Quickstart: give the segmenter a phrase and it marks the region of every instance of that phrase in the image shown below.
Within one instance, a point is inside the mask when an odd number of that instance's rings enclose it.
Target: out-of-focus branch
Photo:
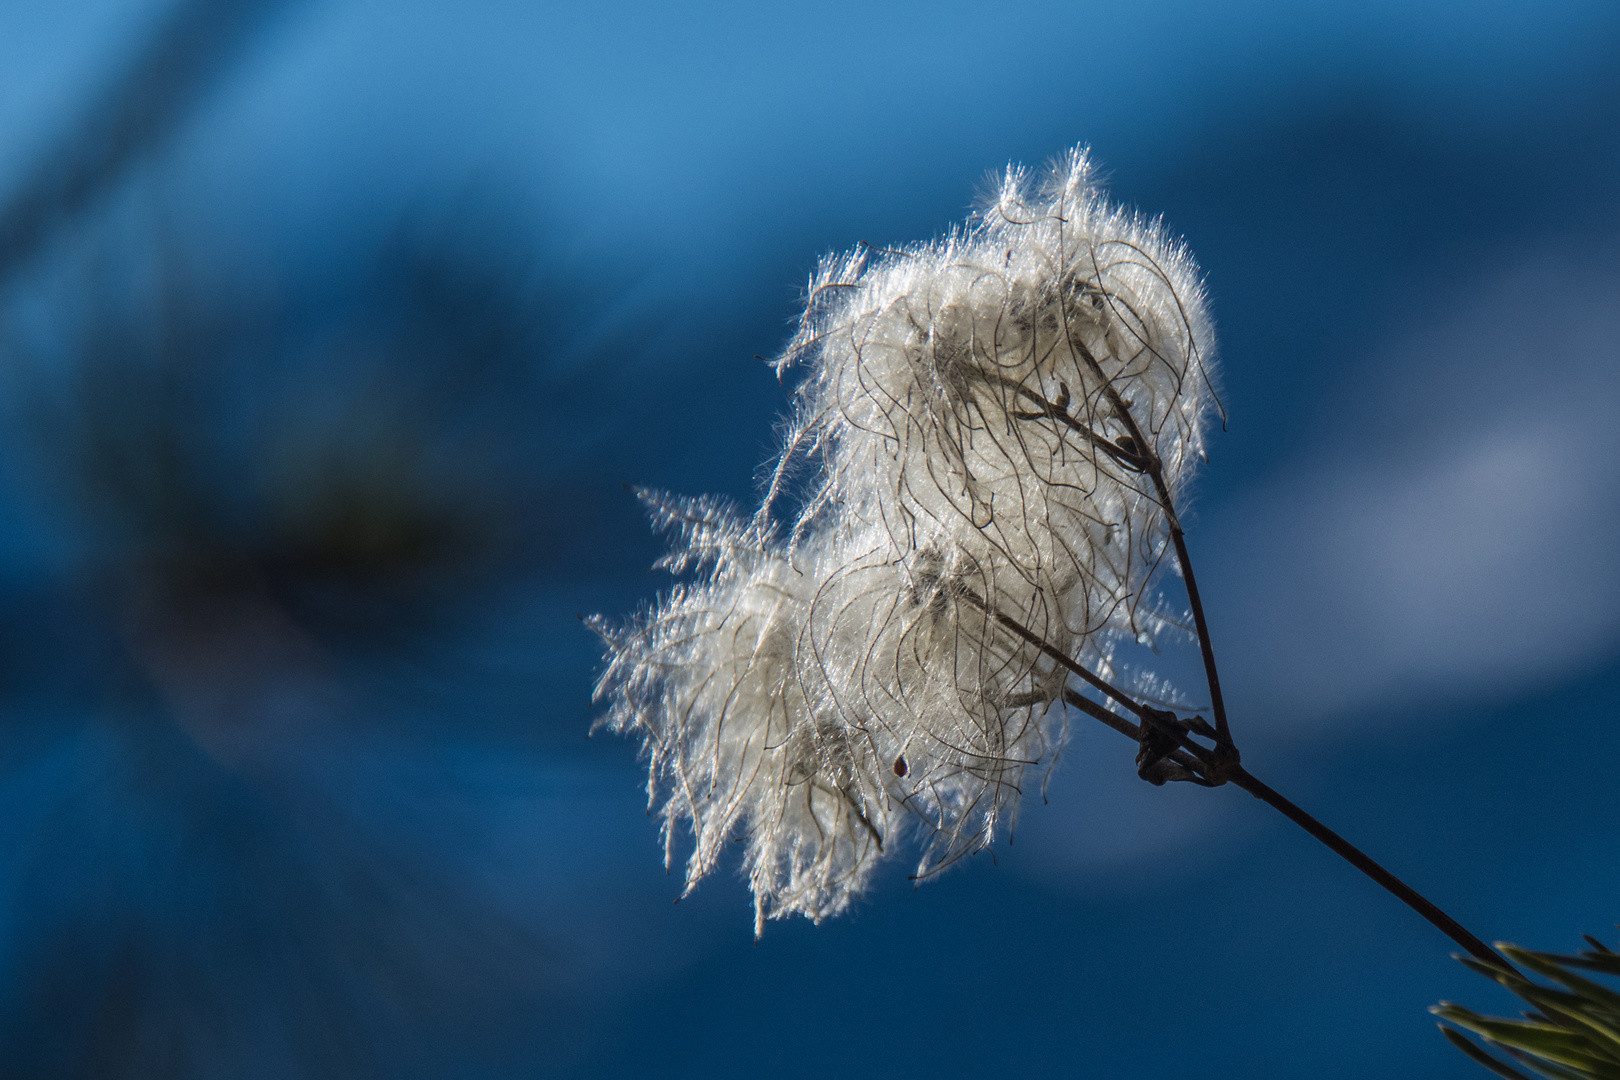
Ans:
[[[58,138],[0,207],[0,288],[42,248],[55,231],[89,208],[137,159],[159,148],[197,107],[263,24],[267,15],[288,0],[182,0],[158,25],[130,65],[108,84],[78,122]]]

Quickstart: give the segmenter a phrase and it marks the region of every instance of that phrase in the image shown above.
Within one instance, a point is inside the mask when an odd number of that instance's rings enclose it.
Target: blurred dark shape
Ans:
[[[524,730],[546,719],[522,685],[511,691],[510,722],[456,702],[475,683],[489,702],[488,672],[463,665],[460,649],[505,634],[496,609],[537,579],[569,572],[569,553],[588,541],[589,509],[569,500],[562,416],[578,413],[590,380],[566,363],[592,310],[587,296],[453,224],[436,234],[405,228],[354,280],[276,305],[230,300],[228,269],[182,258],[173,239],[98,255],[86,294],[41,292],[28,322],[0,326],[10,405],[1,433],[25,498],[7,509],[49,540],[60,575],[0,573],[10,684],[0,689],[5,767],[0,776],[0,904],[14,935],[0,991],[0,1076],[438,1076],[482,1058],[553,1059],[565,1049],[575,976],[566,938],[497,894],[475,857],[480,802],[503,794],[442,776],[441,753],[543,773]],[[410,823],[440,823],[452,804],[474,833],[413,832]],[[583,713],[568,712],[569,740],[581,743]],[[359,785],[356,766],[384,775]],[[390,780],[388,760],[411,762]]]
[[[141,156],[155,151],[207,97],[207,93],[262,28],[269,13],[287,0],[183,0],[159,23],[127,69],[110,83],[77,124],[54,145],[0,209],[0,286],[4,284],[64,224],[87,209]]]
[[[47,416],[37,429],[47,457],[69,471],[60,487],[76,516],[110,544],[116,562],[143,564],[143,576],[157,575],[175,597],[245,588],[275,598],[312,634],[390,635],[446,617],[518,554],[516,529],[526,495],[516,459],[522,451],[502,441],[501,409],[521,408],[530,396],[515,361],[504,368],[479,355],[484,343],[442,330],[461,313],[409,277],[379,284],[381,296],[359,297],[358,328],[333,326],[300,347],[283,329],[255,315],[219,317],[194,297],[171,300],[159,326],[117,325],[93,329],[70,374],[65,415]],[[406,290],[412,299],[394,310],[394,289]],[[402,315],[396,327],[375,324]]]

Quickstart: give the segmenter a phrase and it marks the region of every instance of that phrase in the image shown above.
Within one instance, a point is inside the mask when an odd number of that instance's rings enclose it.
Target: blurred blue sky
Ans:
[[[1150,788],[1133,778],[1129,743],[1083,727],[1013,843],[914,893],[898,863],[852,916],[827,925],[773,924],[756,948],[742,885],[717,879],[674,907],[629,742],[585,738],[597,651],[577,612],[627,613],[665,583],[644,570],[659,551],[622,482],[748,497],[788,393],[757,359],[782,346],[806,276],[824,251],[926,238],[962,219],[987,174],[1089,143],[1119,199],[1164,216],[1205,266],[1221,337],[1229,431],[1215,437],[1190,535],[1245,762],[1486,937],[1561,949],[1620,920],[1620,802],[1609,779],[1620,679],[1620,10],[1613,3],[592,5],[291,0],[274,11],[190,118],[7,285],[0,694],[9,728],[0,744],[0,1076],[786,1076],[1059,1072],[1101,1077],[1470,1077],[1478,1071],[1437,1036],[1423,1008],[1442,997],[1507,1009],[1449,959],[1450,942],[1239,792]],[[165,6],[109,0],[0,6],[0,204],[139,51]],[[421,546],[334,550],[323,529],[357,498]],[[156,480],[106,470],[164,445]],[[62,475],[101,478],[75,503]]]

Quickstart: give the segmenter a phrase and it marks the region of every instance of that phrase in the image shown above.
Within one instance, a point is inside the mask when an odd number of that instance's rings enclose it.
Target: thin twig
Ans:
[[[1123,447],[1102,437],[1035,392],[1019,386],[1019,394],[1043,406],[1044,414],[1062,421],[1093,443],[1105,449],[1116,461],[1147,473],[1153,481],[1169,530],[1188,596],[1189,606],[1193,615],[1210,696],[1216,731],[1229,740],[1229,726],[1208,626],[1181,525],[1158,457],[1133,414],[1086,345],[1076,335],[1070,335],[1070,344],[1096,378],[1118,420],[1126,427],[1132,446]]]
[[[1497,967],[1511,967],[1503,958],[1454,919],[1342,837],[1239,765],[1227,776],[1231,782],[1276,809],[1413,909],[1474,956]]]
[[[1127,736],[1140,745],[1144,734],[1144,729],[1070,688],[1065,688],[1063,698],[1064,703],[1076,708],[1116,731]],[[1203,786],[1216,786],[1206,778],[1203,764],[1185,749],[1177,748],[1165,756],[1187,774],[1177,778],[1195,781]]]
[[[1141,744],[1150,723],[1154,730],[1173,736],[1180,748],[1166,756],[1210,787],[1229,781],[1276,809],[1402,901],[1468,952],[1485,962],[1513,971],[1510,964],[1448,914],[1324,824],[1247,771],[1240,763],[1228,736],[1204,726],[1202,732],[1215,741],[1215,748],[1204,747],[1191,739],[1197,724],[1188,721],[1162,722],[1164,715],[1135,701],[1123,691],[1099,677],[1011,617],[988,608],[977,595],[965,590],[961,595],[992,616],[1007,629],[1144,720],[1141,727],[1072,691],[1065,691],[1064,701]]]
[[[1139,716],[1145,716],[1145,707],[1135,701],[1124,692],[1080,664],[1011,617],[988,606],[984,600],[970,590],[964,589],[959,592],[960,596],[993,618],[1004,627],[1109,697]]]
[[[1509,966],[1503,958],[1444,911],[1306,811],[1248,772],[1233,753],[1228,761],[1222,762],[1220,780],[1228,780],[1273,807],[1402,901],[1478,959],[1497,966]],[[1211,638],[1185,538],[1160,461],[1135,418],[1110,381],[1103,379],[1102,386],[1156,487],[1177,556],[1194,621],[1211,698],[1211,708],[1214,715],[1216,750],[1232,745]],[[1078,347],[1098,376],[1103,373],[1094,359],[1082,344]],[[1192,742],[1185,734],[1179,739],[1185,747]],[[1203,762],[1205,754],[1193,752]]]

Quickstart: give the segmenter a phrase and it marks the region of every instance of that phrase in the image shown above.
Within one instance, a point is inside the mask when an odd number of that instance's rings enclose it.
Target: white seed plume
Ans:
[[[1021,169],[1009,169],[992,204],[943,239],[897,251],[827,258],[813,279],[801,328],[777,365],[806,368],[784,449],[759,512],[746,520],[724,503],[642,493],[676,545],[661,565],[691,577],[627,627],[593,621],[608,643],[608,663],[596,693],[611,703],[602,725],[643,736],[651,802],[661,810],[666,848],[688,823],[697,841],[686,870],[688,892],[741,839],[760,930],[764,920],[797,911],[815,920],[843,911],[908,822],[924,835],[919,877],[989,843],[1011,816],[1028,770],[1051,763],[1066,733],[1059,700],[1069,673],[998,618],[1012,619],[1051,648],[1105,673],[1118,639],[1147,640],[1171,625],[1149,602],[1156,573],[1167,561],[1166,513],[1145,464],[1151,451],[1173,496],[1187,483],[1210,405],[1212,337],[1195,264],[1159,224],[1109,204],[1094,185],[1086,155],[1075,151],[1037,184]],[[774,524],[773,510],[804,473],[799,509],[784,533]]]

